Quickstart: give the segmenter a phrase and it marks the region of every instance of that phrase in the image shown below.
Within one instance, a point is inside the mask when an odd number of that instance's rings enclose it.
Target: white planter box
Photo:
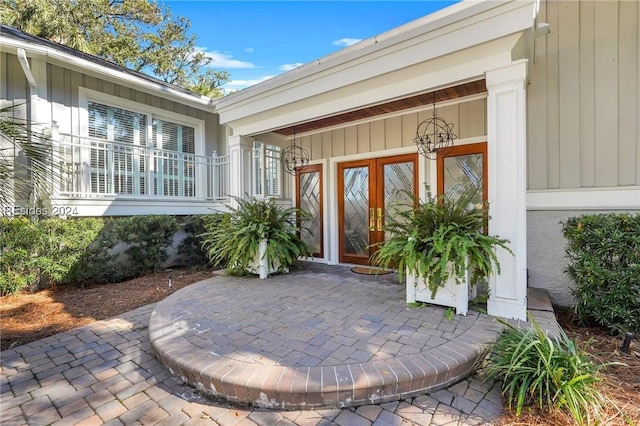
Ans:
[[[278,271],[281,266],[279,262],[275,261],[272,268],[269,268],[268,259],[267,261],[266,253],[268,242],[267,238],[260,241],[259,246],[258,252],[251,263],[249,265],[247,269],[249,273],[259,275],[259,279],[266,279],[271,274]],[[284,268],[284,272],[289,272],[288,268]]]
[[[455,308],[458,315],[466,315],[468,310],[468,302],[476,297],[476,286],[470,287],[470,273],[468,269],[462,282],[456,284],[456,277],[451,275],[445,286],[438,289],[434,298],[431,297],[431,291],[428,287],[426,282],[423,278],[415,276],[407,270],[406,279],[406,297],[407,303],[421,302],[450,307]]]

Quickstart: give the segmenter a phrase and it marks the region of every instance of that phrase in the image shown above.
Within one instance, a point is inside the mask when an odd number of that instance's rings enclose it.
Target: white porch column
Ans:
[[[527,289],[526,214],[526,94],[527,61],[523,60],[502,68],[486,72],[486,81],[488,92],[487,109],[488,131],[489,206],[491,219],[489,223],[489,233],[509,240],[514,256],[501,249],[496,252],[502,269],[501,275],[492,275],[489,280],[490,296],[488,303],[488,314],[501,317],[526,320]]]
[[[249,197],[252,193],[252,175],[251,159],[252,139],[242,136],[229,136],[227,140],[228,150],[230,157],[230,170],[229,175],[230,183],[229,187],[231,191],[229,195],[241,198],[245,198],[248,193]]]

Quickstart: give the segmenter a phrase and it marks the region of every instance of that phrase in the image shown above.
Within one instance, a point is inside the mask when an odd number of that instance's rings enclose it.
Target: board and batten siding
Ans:
[[[398,115],[317,133],[296,138],[296,142],[309,152],[312,161],[372,152],[383,151],[396,148],[415,146],[413,141],[415,137],[418,123],[432,116],[432,108],[421,111]],[[454,124],[454,133],[461,139],[486,135],[486,99],[477,99],[470,101],[441,107],[437,107],[437,114],[448,122]]]
[[[535,40],[528,92],[528,189],[535,190],[611,187],[640,185],[640,6],[638,2],[627,0],[566,1],[558,0],[542,0],[538,21],[549,23],[550,33]]]
[[[171,101],[99,78],[52,64],[47,64],[47,94],[51,112],[51,119],[57,122],[60,132],[79,135],[81,126],[77,109],[80,105],[79,90],[82,87],[133,102],[162,109],[168,112],[168,117],[173,113],[202,120],[205,124],[206,154],[210,155],[215,149],[220,154],[224,154],[226,144],[220,144],[219,116],[178,102]],[[18,104],[29,101],[28,85],[22,69],[16,56],[8,53],[2,53],[0,65],[2,76],[0,87],[0,100]]]

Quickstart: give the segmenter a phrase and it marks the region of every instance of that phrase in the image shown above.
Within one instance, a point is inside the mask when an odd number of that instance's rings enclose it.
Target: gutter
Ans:
[[[15,48],[18,54],[18,58],[32,89],[33,87],[29,76],[34,78],[26,58],[26,49],[33,56],[42,56],[55,61],[63,67],[75,69],[82,73],[95,73],[110,81],[119,80],[125,86],[137,89],[141,91],[212,113],[216,112],[217,99],[183,93],[174,89],[147,81],[124,72],[110,69],[90,61],[47,47],[40,46],[11,38],[0,36],[0,51],[6,51],[10,48]],[[37,91],[37,84],[34,89]]]

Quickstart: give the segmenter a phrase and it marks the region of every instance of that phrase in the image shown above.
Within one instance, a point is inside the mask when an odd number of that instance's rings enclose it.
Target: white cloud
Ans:
[[[363,39],[351,38],[344,38],[337,40],[333,41],[334,45],[347,47],[357,43],[361,41]]]
[[[290,64],[284,64],[279,66],[278,68],[283,71],[289,71],[303,65],[303,63],[294,63]]]
[[[245,52],[249,53],[253,53],[254,51],[254,49],[250,47],[248,48],[247,49],[246,47]]]
[[[257,68],[253,63],[245,61],[238,60],[233,58],[231,54],[214,51],[209,53],[206,48],[200,47],[195,48],[196,51],[204,53],[207,57],[212,59],[212,62],[208,65],[217,69],[250,69]]]
[[[239,89],[251,86],[259,83],[263,81],[268,80],[274,77],[273,75],[266,75],[268,76],[263,76],[259,78],[254,79],[242,80],[232,80],[225,84],[224,86],[228,88]]]

